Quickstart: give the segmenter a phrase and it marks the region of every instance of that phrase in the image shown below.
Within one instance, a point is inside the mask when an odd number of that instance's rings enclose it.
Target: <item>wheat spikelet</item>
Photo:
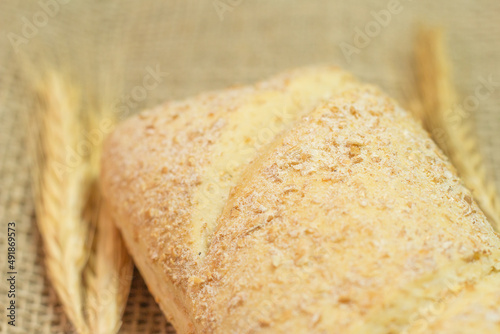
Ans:
[[[60,76],[50,72],[37,86],[37,102],[32,124],[31,129],[37,134],[32,138],[40,142],[30,145],[35,149],[32,169],[37,221],[45,249],[45,260],[48,275],[68,317],[80,333],[87,333],[88,329],[83,312],[84,292],[82,281],[82,273],[89,255],[89,249],[86,245],[88,240],[88,227],[81,222],[81,215],[85,205],[85,187],[88,177],[83,159],[74,161],[75,166],[67,166],[68,149],[74,150],[79,141],[80,127],[78,116],[79,98],[73,87]]]
[[[477,140],[473,133],[470,122],[466,121],[463,115],[467,114],[461,105],[457,103],[456,93],[452,84],[450,62],[447,56],[443,40],[443,33],[437,29],[426,29],[422,28],[418,35],[415,49],[417,86],[420,101],[413,101],[411,107],[415,114],[420,118],[442,150],[448,155],[466,185],[472,192],[477,202],[495,229],[500,231],[500,200],[493,182],[489,180],[483,159],[480,153]]]

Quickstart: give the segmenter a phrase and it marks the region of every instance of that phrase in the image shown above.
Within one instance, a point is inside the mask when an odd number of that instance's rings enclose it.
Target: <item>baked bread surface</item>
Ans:
[[[102,181],[104,197],[114,210],[115,218],[139,269],[160,306],[179,333],[395,333],[406,332],[467,333],[500,331],[500,239],[495,233],[446,158],[411,116],[374,87],[358,83],[352,76],[334,67],[314,67],[292,71],[255,85],[208,93],[182,101],[170,102],[127,120],[107,140],[103,156]]]

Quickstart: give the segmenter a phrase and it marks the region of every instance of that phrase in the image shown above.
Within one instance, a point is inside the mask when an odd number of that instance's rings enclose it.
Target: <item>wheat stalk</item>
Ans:
[[[115,333],[119,330],[130,287],[133,267],[122,240],[112,220],[109,210],[102,203],[98,182],[102,141],[106,134],[99,126],[104,117],[109,122],[113,118],[99,106],[104,104],[104,100],[96,99],[94,105],[82,101],[71,82],[53,71],[44,76],[36,88],[37,101],[34,115],[30,119],[33,181],[38,225],[44,243],[47,272],[69,318],[79,333]],[[99,138],[91,143],[85,134],[97,133]],[[87,152],[81,152],[85,146]]]
[[[488,176],[476,137],[474,136],[470,122],[466,121],[463,117],[466,113],[461,105],[457,103],[457,96],[451,78],[451,63],[447,56],[443,40],[443,33],[437,29],[428,29],[422,28],[418,35],[415,48],[417,88],[419,97],[417,101],[412,101],[411,108],[427,128],[439,146],[448,156],[454,165],[465,184],[472,192],[475,199],[495,229],[500,231],[500,199],[495,186]]]

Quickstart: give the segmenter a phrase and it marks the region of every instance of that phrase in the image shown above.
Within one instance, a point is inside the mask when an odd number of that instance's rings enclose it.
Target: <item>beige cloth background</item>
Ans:
[[[182,98],[205,90],[252,82],[288,68],[317,63],[335,63],[355,73],[359,78],[379,85],[392,96],[403,101],[412,90],[412,44],[416,25],[421,22],[441,25],[447,29],[450,54],[453,61],[456,84],[462,98],[473,94],[481,79],[491,75],[494,82],[500,82],[500,2],[496,0],[466,1],[400,0],[401,13],[392,15],[389,23],[348,63],[339,46],[342,41],[353,45],[353,35],[356,28],[364,29],[374,18],[370,12],[387,9],[390,1],[360,0],[350,1],[220,0],[194,1],[178,0],[120,0],[61,0],[56,13],[41,24],[16,53],[8,37],[14,33],[21,37],[25,18],[33,23],[33,16],[44,9],[37,1],[1,0],[0,5],[0,191],[0,269],[2,273],[0,283],[0,333],[73,333],[45,274],[41,242],[33,217],[33,204],[30,196],[29,171],[25,149],[26,132],[22,122],[23,112],[29,111],[31,96],[27,95],[26,84],[16,66],[25,54],[39,65],[43,60],[74,72],[74,78],[91,94],[97,94],[104,89],[99,78],[112,72],[112,87],[125,94],[141,83],[148,67],[158,67],[169,75],[130,111],[134,112],[167,99]],[[472,116],[486,161],[494,179],[500,187],[500,84],[490,97],[482,101]],[[136,271],[132,289],[124,319],[122,333],[173,333]],[[6,231],[8,221],[17,221],[17,253],[18,277],[17,284],[18,326],[14,328],[6,324],[5,307],[7,300],[6,270]],[[213,5],[228,9],[221,15]]]

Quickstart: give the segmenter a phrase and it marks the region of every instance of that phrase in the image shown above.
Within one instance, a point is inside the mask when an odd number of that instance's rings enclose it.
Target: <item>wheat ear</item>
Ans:
[[[69,150],[76,153],[81,131],[78,116],[79,99],[78,94],[72,86],[60,76],[50,72],[37,87],[37,100],[31,126],[34,142],[31,146],[33,150],[32,169],[37,223],[44,243],[47,273],[68,317],[80,333],[87,333],[88,329],[83,311],[84,293],[82,282],[82,273],[88,258],[90,249],[86,246],[88,239],[88,228],[81,220],[81,215],[85,205],[85,195],[88,177],[83,157],[74,156],[70,167]]]
[[[47,272],[69,318],[79,333],[117,333],[120,327],[131,283],[133,266],[120,235],[112,220],[109,210],[102,202],[98,182],[102,141],[106,134],[101,127],[104,120],[108,126],[113,123],[112,114],[99,107],[105,101],[97,99],[94,104],[83,103],[71,82],[54,71],[44,76],[36,87],[36,112],[30,117],[32,170],[38,226],[44,243]],[[88,140],[92,133],[99,139]]]
[[[472,130],[470,122],[466,120],[467,113],[457,101],[457,97],[451,77],[451,63],[447,55],[443,40],[443,33],[438,29],[431,29],[421,28],[417,38],[415,51],[416,61],[415,66],[419,101],[411,103],[416,114],[420,118],[442,150],[448,155],[466,185],[472,192],[474,197],[496,231],[500,230],[500,199],[493,181],[489,179],[477,140]]]
[[[95,250],[92,254],[86,276],[88,291],[87,307],[89,316],[89,325],[93,333],[100,334],[117,333],[122,323],[122,317],[129,292],[133,269],[130,258],[126,250],[120,235],[112,220],[109,209],[106,205],[102,203],[99,212],[97,224],[97,232],[94,243]]]
[[[117,333],[121,325],[122,318],[130,288],[133,271],[132,261],[126,249],[120,234],[114,222],[109,208],[100,196],[98,180],[100,161],[100,155],[102,143],[98,143],[93,151],[90,159],[92,172],[94,179],[92,218],[96,231],[93,244],[93,248],[85,274],[88,297],[86,307],[89,318],[89,323],[92,333],[99,334]],[[113,122],[113,116],[105,112],[95,113],[89,112],[89,120],[90,128],[100,132],[99,125],[105,117],[107,122]],[[101,134],[101,139],[106,135]]]

